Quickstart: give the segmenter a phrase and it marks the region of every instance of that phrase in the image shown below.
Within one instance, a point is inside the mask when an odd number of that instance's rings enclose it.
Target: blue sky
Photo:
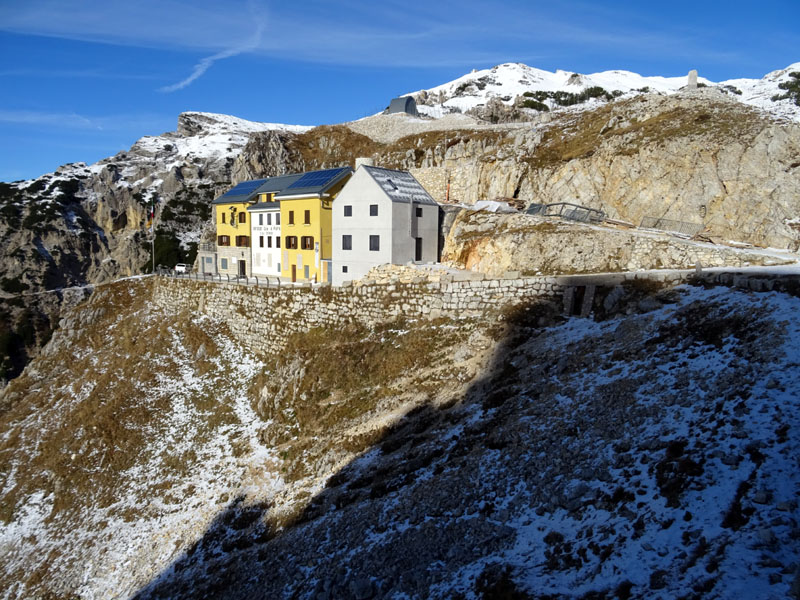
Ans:
[[[485,68],[506,62],[521,62],[546,70],[562,69],[585,73],[624,68],[646,75],[683,75],[692,67],[713,81],[742,77],[757,77],[800,60],[800,5],[799,1],[657,2],[459,1],[410,2],[345,0],[340,2],[245,0],[223,2],[170,0],[0,0],[0,182],[35,177],[68,162],[93,162],[127,148],[139,137],[174,130],[179,112],[193,110],[231,114],[251,120],[297,124],[324,124],[351,120],[382,110],[394,96],[447,82],[475,68]]]

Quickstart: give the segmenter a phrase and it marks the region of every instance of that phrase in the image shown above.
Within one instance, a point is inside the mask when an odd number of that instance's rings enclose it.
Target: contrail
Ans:
[[[173,92],[184,88],[203,75],[216,61],[234,56],[254,50],[260,45],[264,26],[260,21],[257,26],[257,30],[252,38],[244,44],[222,51],[209,57],[203,59],[195,65],[192,73],[184,79],[174,84],[160,88],[159,91],[166,93]]]

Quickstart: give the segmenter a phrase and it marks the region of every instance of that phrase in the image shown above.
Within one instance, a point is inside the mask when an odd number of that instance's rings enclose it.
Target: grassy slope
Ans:
[[[235,521],[266,538],[301,513],[308,499],[322,487],[325,478],[378,438],[412,405],[438,397],[440,385],[450,393],[466,375],[452,368],[451,349],[475,328],[473,324],[395,322],[371,331],[361,328],[338,331],[317,330],[295,336],[282,358],[256,357],[239,348],[222,322],[185,313],[154,313],[148,305],[149,281],[120,282],[99,289],[87,302],[72,313],[40,355],[4,393],[0,415],[0,579],[1,597],[22,597],[34,593],[103,595],[131,593],[192,544],[226,507],[236,513]],[[277,372],[290,387],[274,386]]]
[[[633,286],[618,309],[633,315],[597,322],[575,318],[557,325],[539,309],[511,315],[507,325],[498,329],[491,369],[454,402],[419,407],[385,433],[373,449],[335,474],[294,524],[270,540],[257,541],[239,551],[225,551],[219,540],[235,535],[222,515],[197,544],[204,551],[186,554],[139,596],[143,598],[360,597],[499,598],[781,598],[800,586],[796,495],[800,484],[795,462],[799,449],[796,387],[800,378],[796,349],[800,328],[798,299],[781,294],[750,294],[723,289],[690,289],[669,293]]]

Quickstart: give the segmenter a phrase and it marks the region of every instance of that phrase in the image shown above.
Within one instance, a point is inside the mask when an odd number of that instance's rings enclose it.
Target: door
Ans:
[[[246,277],[246,265],[245,261],[240,259],[238,262],[238,273],[240,277]]]
[[[423,251],[423,238],[415,238],[415,261],[422,261]]]
[[[292,282],[296,282],[297,278],[297,266],[295,265],[291,265],[291,280]]]

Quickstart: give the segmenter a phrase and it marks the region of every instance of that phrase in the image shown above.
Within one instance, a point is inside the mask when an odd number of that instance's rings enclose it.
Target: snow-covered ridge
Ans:
[[[609,92],[617,91],[628,94],[649,92],[667,94],[676,93],[687,84],[687,76],[670,77],[656,76],[645,76],[625,70],[613,70],[590,74],[582,74],[561,70],[553,72],[535,68],[521,63],[506,63],[489,69],[477,70],[451,81],[429,89],[408,93],[418,99],[427,98],[424,105],[419,107],[421,113],[436,116],[449,110],[464,111],[485,104],[490,98],[497,98],[510,105],[516,97],[528,92],[565,92],[578,93],[591,87],[598,86]],[[760,79],[748,79],[744,78],[715,82],[700,76],[698,82],[707,86],[718,86],[732,97],[746,104],[758,107],[778,116],[800,120],[800,108],[789,100],[773,101],[772,97],[783,92],[778,85],[790,79],[790,72],[800,71],[800,61],[785,68],[771,72]]]
[[[63,165],[54,172],[45,174],[36,179],[46,179],[48,183],[101,173],[112,163],[122,167],[123,178],[115,183],[124,187],[135,186],[137,182],[129,180],[126,176],[132,174],[130,169],[124,171],[140,158],[147,158],[154,170],[167,170],[178,167],[187,160],[210,159],[216,162],[237,156],[252,134],[267,131],[283,131],[293,133],[302,133],[314,127],[310,126],[251,121],[230,115],[193,111],[187,111],[179,115],[176,131],[155,135],[145,135],[135,142],[131,149],[89,165],[80,162]],[[14,182],[17,187],[26,188],[33,180]]]

